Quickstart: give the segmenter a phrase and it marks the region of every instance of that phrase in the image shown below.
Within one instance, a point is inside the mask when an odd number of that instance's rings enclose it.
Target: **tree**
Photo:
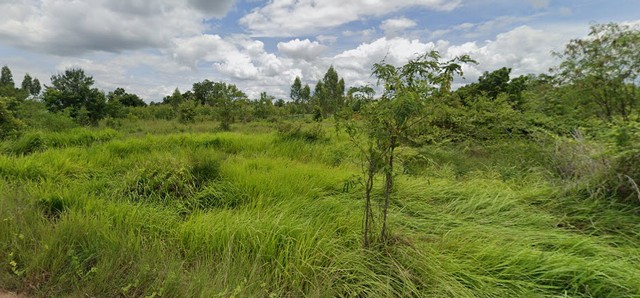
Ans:
[[[91,76],[87,76],[83,70],[78,68],[67,69],[64,73],[51,76],[51,80],[52,86],[45,86],[45,90],[43,99],[48,109],[53,112],[58,112],[69,108],[72,119],[80,120],[79,116],[86,117],[86,121],[82,119],[83,124],[89,124],[94,125],[106,115],[106,98],[103,93],[96,88],[91,88],[95,81]]]
[[[0,81],[0,86],[3,87],[9,86],[7,87],[15,88],[15,84],[13,78],[12,73],[9,67],[5,65],[6,66],[3,66],[1,70]]]
[[[29,91],[31,95],[36,96],[37,96],[40,94],[41,90],[41,85],[40,81],[36,78],[35,77],[32,81],[32,83]]]
[[[339,110],[342,106],[344,101],[344,97],[345,85],[344,80],[340,78],[338,74],[331,65],[323,77],[321,87],[323,87],[321,94],[320,92],[321,103],[320,107],[322,108],[324,117],[334,113]]]
[[[314,88],[313,97],[313,104],[314,114],[318,114],[314,112],[318,112],[320,113],[320,117],[322,118],[326,117],[326,112],[325,107],[329,106],[328,105],[327,100],[327,96],[325,90],[324,84],[322,80],[319,80],[316,84]],[[318,117],[313,117],[316,118]]]
[[[378,84],[384,84],[384,94],[380,100],[371,102],[365,105],[360,114],[361,121],[344,121],[345,128],[353,143],[360,149],[365,175],[365,204],[364,235],[363,244],[366,248],[372,242],[373,222],[373,212],[371,205],[374,177],[377,172],[382,171],[384,178],[384,190],[381,219],[380,239],[384,244],[388,239],[387,216],[393,186],[395,150],[404,140],[409,140],[423,133],[421,129],[427,115],[426,110],[428,101],[433,101],[447,93],[455,74],[462,75],[462,68],[460,63],[476,63],[467,56],[461,56],[445,62],[439,62],[440,56],[438,52],[433,51],[419,56],[399,68],[383,61],[374,65],[372,73],[378,80]],[[344,116],[337,119],[350,119]]]
[[[261,92],[259,100],[254,103],[254,111],[253,113],[256,118],[265,119],[275,114],[275,108],[273,104],[273,97],[268,95],[266,92]]]
[[[27,73],[26,73],[21,84],[21,89],[26,92],[31,93],[32,86],[33,82],[32,77]]]
[[[174,109],[175,110],[177,110],[179,105],[184,101],[183,96],[180,92],[180,90],[176,87],[173,92],[171,96],[167,96],[163,99],[163,103],[171,105]]]
[[[305,85],[301,91],[301,101],[304,105],[308,105],[311,98],[311,92],[310,88],[308,84],[305,84]]]
[[[556,73],[556,77],[561,84],[569,84],[582,91],[583,105],[594,103],[597,108],[597,115],[609,121],[613,120],[615,116],[619,116],[626,121],[635,109],[639,98],[637,90],[639,82],[640,70],[640,31],[637,25],[633,27],[610,23],[591,26],[589,36],[583,39],[574,39],[569,42],[562,53],[555,53],[562,61],[559,66],[551,70]]]
[[[7,66],[3,66],[1,71],[0,82],[0,97],[4,97],[12,99],[10,102],[10,105],[17,105],[29,96],[29,92],[21,89],[16,88],[14,83],[11,71]]]
[[[290,97],[293,101],[296,104],[300,104],[300,103],[302,99],[302,86],[301,81],[299,77],[296,77],[293,84],[291,85],[290,92]]]
[[[107,97],[109,102],[113,101],[117,101],[125,107],[143,107],[148,105],[144,101],[135,94],[131,94],[126,92],[123,88],[117,88],[117,89],[109,93]]]

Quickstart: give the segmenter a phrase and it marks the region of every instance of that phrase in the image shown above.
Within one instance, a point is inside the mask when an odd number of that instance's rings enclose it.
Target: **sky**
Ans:
[[[469,55],[479,63],[464,67],[464,78],[457,78],[454,85],[458,86],[475,81],[484,72],[506,67],[512,68],[512,76],[533,73],[544,73],[559,62],[550,53],[561,50],[569,40],[587,36],[591,24],[613,22],[640,25],[640,0],[258,0],[0,0],[0,64],[11,67],[17,85],[26,72],[47,85],[51,76],[70,68],[81,68],[94,77],[97,87],[107,92],[119,87],[138,95],[148,102],[158,102],[178,88],[183,92],[191,89],[192,84],[206,79],[235,84],[251,98],[257,98],[262,91],[287,100],[290,86],[297,75],[312,88],[332,64],[348,86],[375,85],[376,81],[371,75],[371,67],[380,60],[399,66],[419,54],[432,50],[438,50],[445,59],[464,54]]]

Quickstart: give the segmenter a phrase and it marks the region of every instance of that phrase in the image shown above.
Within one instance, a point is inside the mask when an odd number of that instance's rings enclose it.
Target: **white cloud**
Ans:
[[[334,0],[317,1],[313,0],[273,0],[263,7],[255,9],[240,19],[240,23],[249,29],[256,36],[274,36],[285,37],[316,33],[323,29],[335,27],[370,16],[381,16],[407,8],[414,7],[444,11],[451,11],[460,4],[462,0],[396,0],[392,1],[382,0],[354,0],[350,1]]]
[[[84,54],[97,51],[114,52],[155,47],[160,48],[169,45],[173,38],[191,36],[199,34],[206,28],[200,20],[207,17],[219,17],[225,15],[234,0],[214,1],[192,0],[187,2],[175,0],[143,1],[113,0],[78,1],[56,0],[34,0],[32,1],[0,1],[0,39],[3,43],[29,50],[65,56]]]
[[[381,23],[380,28],[384,31],[385,35],[389,36],[393,36],[405,30],[417,26],[416,22],[410,19],[403,17],[399,18],[391,19],[386,20]]]
[[[314,60],[319,57],[322,53],[326,51],[327,47],[322,45],[316,41],[311,41],[308,39],[301,40],[299,39],[295,39],[287,42],[281,42],[277,44],[277,49],[283,54],[288,57],[310,61]]]

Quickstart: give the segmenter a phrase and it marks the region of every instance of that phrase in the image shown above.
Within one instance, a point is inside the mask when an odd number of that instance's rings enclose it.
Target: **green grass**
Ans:
[[[389,247],[361,249],[362,187],[354,182],[361,172],[350,143],[326,124],[323,141],[280,137],[269,123],[236,124],[233,132],[216,132],[217,123],[205,122],[186,126],[171,121],[125,121],[119,129],[74,129],[55,132],[29,132],[19,139],[0,143],[0,288],[38,297],[60,296],[139,297],[301,297],[354,297],[638,297],[640,291],[640,209],[602,197],[588,197],[553,176],[545,149],[524,140],[399,149],[399,165],[389,218],[392,237]],[[381,189],[375,189],[376,202],[382,197]]]

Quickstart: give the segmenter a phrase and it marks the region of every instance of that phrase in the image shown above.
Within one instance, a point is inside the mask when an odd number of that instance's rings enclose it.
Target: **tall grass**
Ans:
[[[504,144],[473,144],[401,149],[401,162],[389,216],[392,239],[388,247],[361,249],[362,186],[355,182],[360,169],[344,136],[327,133],[321,142],[300,138],[283,138],[271,130],[258,131],[236,124],[237,132],[204,131],[211,123],[198,124],[183,134],[172,130],[173,123],[166,120],[156,133],[147,127],[131,130],[138,124],[124,123],[121,130],[75,130],[39,134],[45,145],[27,153],[12,141],[3,143],[0,165],[0,288],[38,297],[60,296],[181,297],[302,297],[574,297],[637,297],[640,293],[640,209],[604,198],[586,196],[563,186],[552,174],[544,149],[527,142]],[[374,189],[374,200],[379,203],[383,190]]]

